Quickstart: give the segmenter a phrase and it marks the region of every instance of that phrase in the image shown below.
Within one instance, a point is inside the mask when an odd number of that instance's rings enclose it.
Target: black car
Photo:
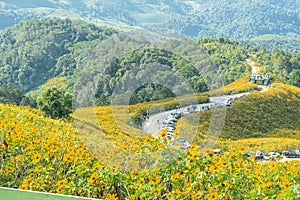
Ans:
[[[287,150],[289,151],[284,151],[282,152],[282,156],[284,156],[288,158],[300,158],[300,154],[299,150]]]
[[[252,155],[249,153],[243,153],[244,156],[249,157]]]

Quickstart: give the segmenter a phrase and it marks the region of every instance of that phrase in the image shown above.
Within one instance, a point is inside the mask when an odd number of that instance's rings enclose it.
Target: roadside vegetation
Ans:
[[[0,129],[6,133],[1,135],[1,151],[0,180],[1,186],[40,191],[89,197],[113,199],[138,198],[161,198],[216,199],[231,199],[268,198],[291,199],[297,197],[299,190],[299,162],[288,162],[284,163],[274,162],[263,164],[257,164],[253,158],[243,157],[244,147],[234,148],[220,156],[214,156],[211,150],[198,149],[194,144],[187,151],[177,154],[176,159],[164,160],[168,165],[149,170],[139,165],[138,171],[132,172],[123,171],[116,167],[108,166],[97,159],[98,154],[91,154],[81,140],[80,135],[76,134],[72,124],[58,120],[53,120],[43,117],[39,111],[27,108],[5,105],[1,105],[0,114],[6,118],[1,117]],[[149,151],[163,151],[167,146],[166,139],[147,138],[142,142],[144,147],[135,146],[134,151],[141,153],[146,150],[144,145],[155,148]],[[132,150],[125,145],[121,147],[121,151],[127,152]]]

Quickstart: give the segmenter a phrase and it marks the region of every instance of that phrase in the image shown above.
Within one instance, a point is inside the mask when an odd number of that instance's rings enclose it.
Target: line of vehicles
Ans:
[[[268,160],[278,158],[300,158],[300,151],[298,150],[288,150],[284,151],[280,152],[282,153],[276,152],[270,152],[266,153],[259,151],[255,151],[247,153],[244,153],[244,155],[248,157],[253,156],[255,156],[255,160]]]
[[[169,115],[167,117],[162,123],[162,128],[167,130],[167,134],[166,136],[167,138],[172,140],[172,142],[181,143],[182,147],[185,149],[186,149],[190,146],[189,142],[188,142],[183,138],[179,137],[176,141],[173,136],[174,134],[175,128],[175,124],[178,120],[180,118],[184,115],[184,112],[180,110],[175,111],[177,112],[172,113]]]
[[[186,149],[190,146],[189,142],[187,142],[184,138],[180,138],[174,139],[173,135],[174,135],[175,128],[175,124],[178,120],[180,118],[186,114],[188,114],[194,110],[196,109],[194,107],[193,109],[185,110],[180,109],[175,112],[168,115],[166,119],[162,122],[162,128],[167,130],[167,134],[166,136],[167,138],[172,140],[173,143],[181,143],[183,148]],[[256,161],[257,160],[272,160],[278,158],[278,159],[283,158],[300,158],[300,150],[295,149],[297,150],[290,150],[282,151],[281,153],[277,152],[269,152],[267,153],[259,151],[253,151],[246,153],[244,153],[244,156],[251,157],[249,156],[254,156]],[[222,151],[219,149],[214,149],[214,154],[217,155],[222,154]],[[208,107],[205,108],[209,109]]]
[[[233,103],[234,99],[232,98],[228,98],[230,99],[226,99],[223,103],[210,103],[199,105],[190,105],[189,107],[182,109],[178,109],[174,112],[169,114],[166,119],[162,122],[162,124],[161,128],[167,130],[167,134],[166,137],[174,141],[175,140],[173,137],[175,129],[175,124],[178,120],[178,119],[187,114],[193,113],[195,112],[199,112],[203,110],[209,110],[215,108],[226,106],[230,106]],[[178,138],[175,142],[178,142],[182,143],[183,146],[186,150],[190,145],[190,144],[182,138]]]

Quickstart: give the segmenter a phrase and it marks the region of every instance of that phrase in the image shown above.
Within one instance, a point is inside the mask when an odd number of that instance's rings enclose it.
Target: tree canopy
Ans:
[[[71,112],[72,112],[72,95],[57,88],[50,88],[42,93],[38,98],[37,100],[37,104],[40,110],[47,116],[53,118],[57,118],[68,117]]]

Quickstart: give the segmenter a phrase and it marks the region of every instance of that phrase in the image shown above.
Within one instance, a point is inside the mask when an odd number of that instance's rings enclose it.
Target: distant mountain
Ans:
[[[278,49],[286,50],[290,52],[296,52],[300,50],[300,38],[296,35],[297,36],[291,35],[285,36],[266,34],[268,35],[264,35],[256,37],[250,39],[250,43],[256,46],[260,47],[264,47],[272,50],[280,48]]]
[[[290,0],[240,0],[242,1],[233,0],[131,0],[124,1],[118,0],[44,0],[40,1],[28,0],[17,0],[13,1],[3,0],[0,3],[0,16],[2,20],[0,27],[1,28],[11,25],[24,18],[43,17],[57,16],[86,21],[90,21],[121,26],[132,26],[170,29],[190,37],[225,37],[243,39],[247,39],[267,34],[272,34],[284,36],[291,34],[295,35],[299,38],[300,32],[299,28],[300,26],[299,14],[300,8],[300,1]]]

